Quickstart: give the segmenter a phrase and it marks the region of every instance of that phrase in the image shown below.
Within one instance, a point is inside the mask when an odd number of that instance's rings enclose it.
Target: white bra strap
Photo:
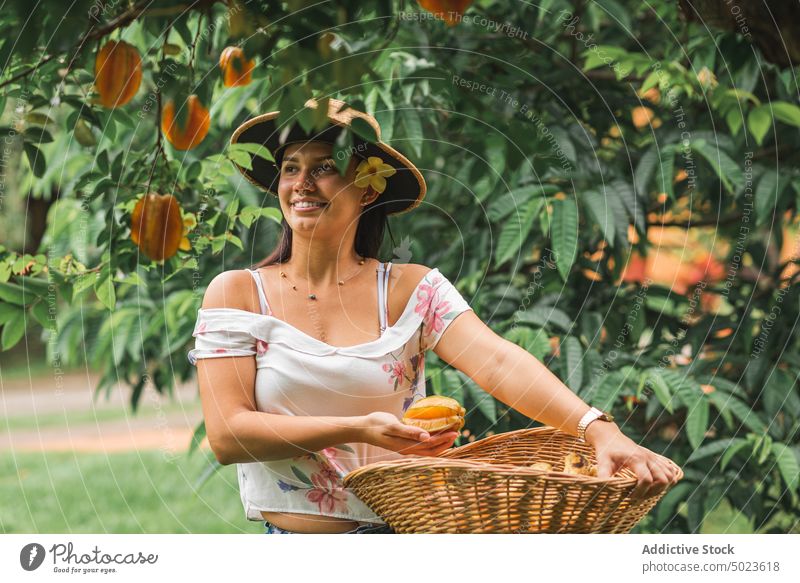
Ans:
[[[379,316],[380,330],[382,336],[386,328],[385,312],[384,307],[385,303],[384,294],[384,288],[382,275],[384,272],[384,265],[382,262],[377,269],[377,280]]]
[[[258,293],[261,311],[262,314],[266,315],[271,311],[269,307],[263,287],[263,283],[260,276],[257,271],[247,269],[255,281]]]
[[[383,300],[384,326],[388,327],[389,314],[388,303],[388,285],[392,263],[388,262],[386,265],[385,274],[385,278],[383,284],[384,285]]]

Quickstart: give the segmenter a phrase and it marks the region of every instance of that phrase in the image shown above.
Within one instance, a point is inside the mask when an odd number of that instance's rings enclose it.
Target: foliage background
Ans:
[[[778,30],[770,40],[744,17],[728,27],[671,1],[597,0],[477,1],[450,27],[413,2],[173,2],[39,2],[35,8],[19,0],[5,3],[0,23],[0,106],[3,140],[0,233],[0,340],[7,351],[24,338],[42,335],[50,367],[88,366],[101,372],[100,394],[124,382],[134,411],[146,385],[166,394],[194,373],[185,357],[204,287],[219,271],[250,265],[273,248],[280,216],[275,201],[240,178],[230,162],[249,163],[249,154],[226,146],[233,128],[254,114],[281,108],[285,121],[310,97],[338,97],[377,116],[384,140],[409,155],[424,172],[429,190],[422,210],[395,218],[381,258],[435,265],[455,281],[483,321],[542,360],[586,402],[615,411],[626,434],[681,464],[687,476],[638,528],[642,532],[694,532],[720,503],[739,509],[760,532],[796,532],[800,518],[800,419],[796,218],[800,194],[798,72]],[[174,194],[198,225],[188,234],[192,247],[160,265],[147,260],[130,240],[130,214],[137,199],[148,190]],[[531,421],[493,400],[465,376],[428,355],[428,387],[463,401],[469,410],[464,441],[529,425]],[[142,87],[132,103],[110,111],[98,106],[93,93],[95,51],[108,38],[123,39],[137,47],[145,62]],[[197,149],[176,151],[162,138],[157,121],[163,98],[198,94],[211,111],[212,131]],[[258,62],[251,85],[224,88],[216,61],[223,47],[240,43]]]

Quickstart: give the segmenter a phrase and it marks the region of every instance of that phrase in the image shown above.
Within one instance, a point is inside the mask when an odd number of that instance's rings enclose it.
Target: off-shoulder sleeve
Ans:
[[[436,269],[428,273],[416,290],[417,300],[416,312],[422,314],[422,346],[425,351],[433,349],[447,328],[459,314],[472,309],[454,285]]]
[[[253,317],[258,315],[239,310],[219,308],[221,309],[202,309],[198,311],[198,316],[193,334],[195,341],[195,348],[188,353],[188,359],[194,366],[198,359],[237,356],[248,356],[260,354],[266,349],[266,343],[255,335],[253,329]]]

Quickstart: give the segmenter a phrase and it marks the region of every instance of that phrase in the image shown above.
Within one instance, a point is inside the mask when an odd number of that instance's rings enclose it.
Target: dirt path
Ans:
[[[203,418],[196,387],[190,384],[177,387],[174,398],[164,397],[148,386],[141,398],[137,414],[131,413],[129,401],[130,389],[126,387],[114,387],[107,399],[102,395],[96,403],[93,399],[98,376],[91,374],[71,373],[59,378],[43,377],[5,381],[0,377],[0,415],[11,422],[24,418],[26,428],[6,430],[0,421],[0,452],[47,451],[114,452],[146,449],[163,451],[165,455],[179,455],[187,450],[195,426]],[[124,417],[103,421],[102,416],[117,412]],[[47,416],[52,417],[46,424],[39,427],[35,419],[43,419]],[[62,416],[55,424],[52,420],[53,415]]]

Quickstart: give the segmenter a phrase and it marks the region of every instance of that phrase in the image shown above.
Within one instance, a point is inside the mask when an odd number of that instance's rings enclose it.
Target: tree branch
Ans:
[[[224,0],[198,0],[194,2],[185,3],[167,7],[153,8],[147,8],[152,2],[152,0],[147,0],[133,6],[123,13],[103,26],[97,29],[92,33],[91,38],[96,39],[101,38],[122,27],[126,26],[142,15],[149,16],[169,16],[181,14],[188,10],[206,10],[218,2],[224,3]]]
[[[153,0],[146,0],[130,8],[119,16],[98,28],[93,25],[84,33],[75,45],[77,47],[69,63],[73,63],[78,54],[83,48],[87,40],[99,40],[118,29],[128,25],[140,16],[166,16],[180,14],[188,10],[198,10],[205,11],[218,2],[224,3],[224,0],[200,0],[186,4],[178,4],[174,6],[148,9],[147,7]],[[35,65],[15,75],[9,79],[0,83],[0,89],[35,72],[41,67],[55,58],[59,57],[62,53],[55,53],[43,58]]]

